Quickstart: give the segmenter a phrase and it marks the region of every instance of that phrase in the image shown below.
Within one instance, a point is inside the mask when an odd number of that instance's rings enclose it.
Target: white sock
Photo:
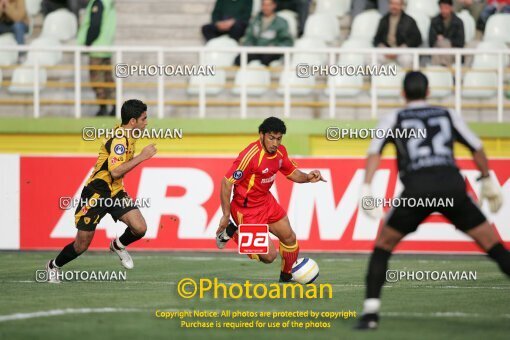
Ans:
[[[363,314],[368,314],[379,313],[380,306],[381,304],[380,299],[376,298],[369,298],[364,301],[363,308]]]

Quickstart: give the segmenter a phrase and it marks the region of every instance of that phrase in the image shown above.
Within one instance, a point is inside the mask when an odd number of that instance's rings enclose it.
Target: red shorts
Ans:
[[[231,215],[237,225],[244,224],[271,224],[280,220],[286,216],[286,212],[270,193],[265,204],[255,207],[243,207],[235,202],[231,202]]]

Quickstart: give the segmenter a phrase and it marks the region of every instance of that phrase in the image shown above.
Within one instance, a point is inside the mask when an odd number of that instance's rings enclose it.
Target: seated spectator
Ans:
[[[286,10],[290,10],[296,12],[298,15],[298,33],[300,37],[303,34],[305,25],[309,12],[311,0],[276,0],[277,6],[277,11]]]
[[[86,8],[89,0],[42,0],[41,5],[41,13],[45,16],[54,11],[62,8],[70,10],[77,18],[79,21],[79,12],[81,8]]]
[[[293,46],[293,40],[286,20],[280,17],[275,14],[276,6],[275,0],[263,0],[260,13],[254,18],[252,20],[247,30],[247,34],[243,39],[243,46],[264,46],[268,47],[273,46]],[[248,54],[248,62],[255,60],[260,60],[261,63],[267,66],[273,61],[281,58],[281,54]],[[238,56],[235,61],[235,65],[240,65],[240,56]]]
[[[403,48],[410,47],[412,48],[420,46],[422,42],[421,34],[414,19],[408,15],[403,10],[403,0],[390,0],[389,13],[381,18],[374,41],[374,46],[379,47],[396,47]],[[411,55],[378,55],[378,63],[387,63],[395,60],[399,65],[405,68],[411,68],[413,59]]]
[[[381,15],[386,15],[389,10],[389,0],[355,0],[357,1],[352,1],[351,16],[353,20],[357,15],[366,10],[371,9],[378,9]]]
[[[485,27],[488,20],[491,15],[498,13],[510,13],[510,0],[487,0],[487,4],[482,11],[479,18],[477,22],[477,29],[483,32],[485,31]]]
[[[468,10],[468,11],[474,19],[476,23],[477,19],[478,20],[481,13],[486,3],[485,0],[456,0],[454,3],[454,11],[458,13],[459,12],[463,10]]]
[[[217,0],[212,15],[212,23],[202,26],[202,33],[206,41],[227,34],[234,40],[238,41],[244,34],[251,16],[252,6],[252,0]]]
[[[26,12],[24,0],[0,0],[0,34],[9,33],[13,33],[18,44],[23,45],[25,41],[24,36],[28,31],[28,17]]]
[[[431,20],[431,25],[429,31],[429,41],[430,47],[445,48],[460,48],[464,47],[465,42],[464,27],[463,22],[453,11],[453,0],[439,0],[440,12],[438,15]],[[454,56],[448,55],[433,55],[431,63],[446,66],[450,66],[453,62]]]

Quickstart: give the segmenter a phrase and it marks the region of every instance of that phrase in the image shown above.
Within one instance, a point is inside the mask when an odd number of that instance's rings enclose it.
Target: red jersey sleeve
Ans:
[[[257,145],[250,145],[240,153],[230,168],[225,175],[225,177],[230,183],[236,184],[246,178],[251,169],[252,160],[254,156],[258,153],[258,149]]]
[[[282,162],[281,166],[279,170],[282,174],[286,176],[290,176],[298,167],[298,165],[288,157],[288,155],[287,151],[285,147],[281,146],[279,151],[281,154],[282,158]]]

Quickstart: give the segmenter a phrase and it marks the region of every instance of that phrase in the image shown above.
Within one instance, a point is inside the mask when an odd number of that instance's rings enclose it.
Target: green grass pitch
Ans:
[[[364,292],[364,283],[367,255],[319,254],[306,254],[318,262],[321,271],[318,283],[330,283],[333,288],[333,299],[231,300],[207,298],[184,299],[178,296],[176,283],[183,278],[218,278],[221,283],[271,283],[276,281],[280,262],[265,266],[233,253],[161,253],[133,252],[135,268],[127,273],[127,282],[65,282],[59,285],[35,282],[35,271],[44,268],[45,262],[57,252],[0,252],[0,339],[244,339],[499,339],[508,339],[510,332],[510,282],[498,269],[496,265],[483,256],[393,255],[389,269],[404,270],[477,271],[477,281],[402,281],[386,285],[383,291],[381,324],[378,331],[358,332],[351,330],[357,319],[333,320],[329,329],[182,329],[179,320],[155,318],[155,310],[183,311],[190,310],[292,311],[301,310],[326,311],[354,310],[360,313]],[[88,252],[67,266],[65,270],[121,270],[118,258],[105,252]]]

